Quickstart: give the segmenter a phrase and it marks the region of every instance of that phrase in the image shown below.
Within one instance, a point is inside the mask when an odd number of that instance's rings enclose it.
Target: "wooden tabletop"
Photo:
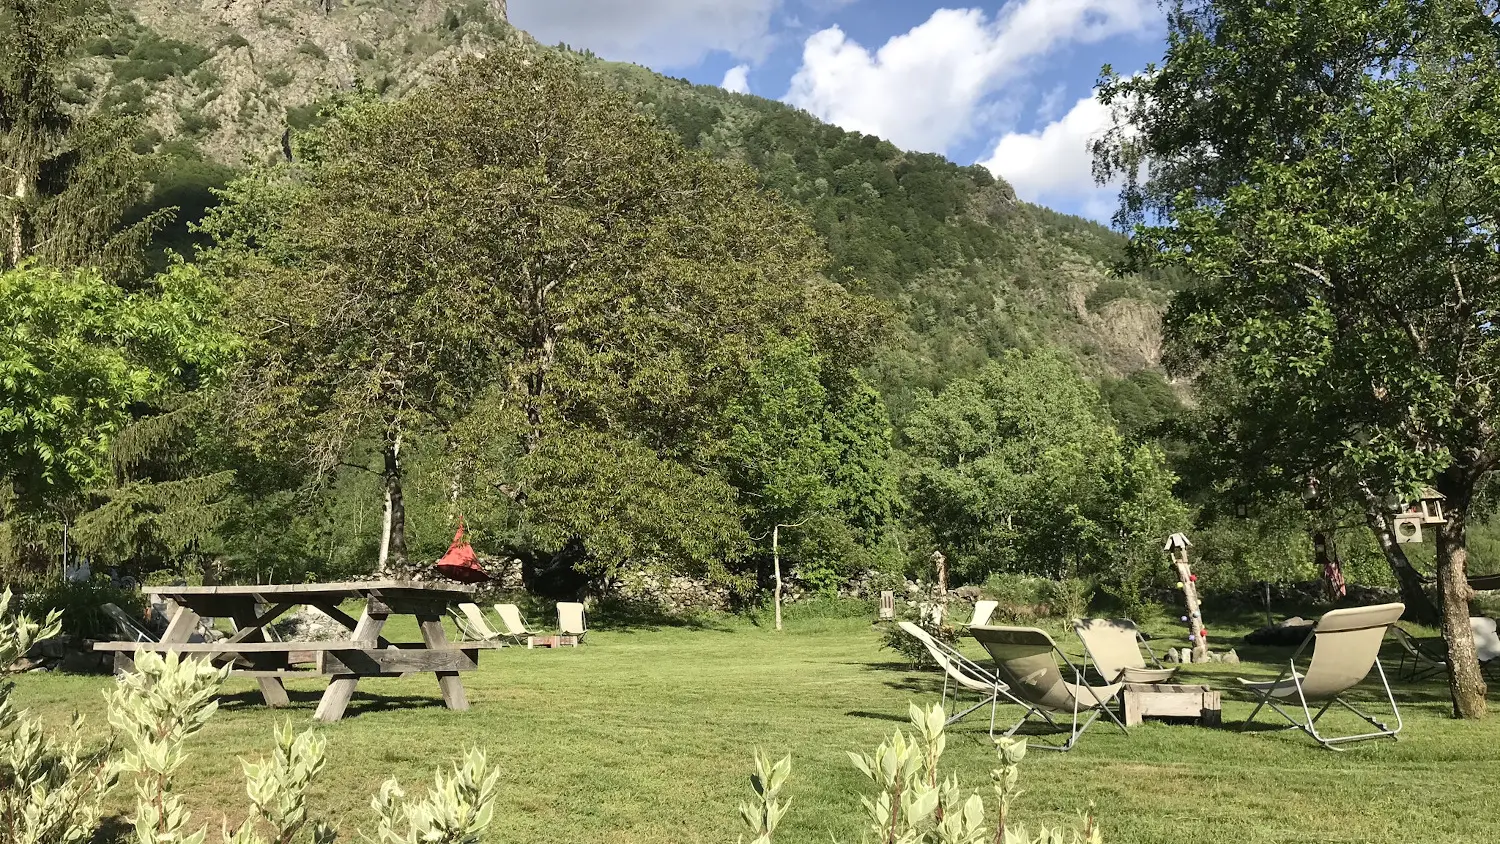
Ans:
[[[284,597],[313,596],[320,598],[356,598],[387,593],[422,593],[438,595],[471,596],[476,589],[472,586],[456,584],[393,580],[328,583],[195,586],[149,586],[142,589],[145,594],[171,596],[280,596]]]

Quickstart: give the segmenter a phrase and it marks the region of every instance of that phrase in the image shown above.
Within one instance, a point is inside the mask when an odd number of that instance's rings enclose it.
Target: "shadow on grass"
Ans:
[[[626,633],[653,632],[666,628],[727,633],[733,630],[719,618],[702,615],[677,615],[647,604],[613,600],[602,600],[590,613],[590,626],[615,632]]]
[[[423,695],[381,695],[356,692],[345,710],[344,719],[374,712],[421,709],[441,708],[445,705],[440,697]],[[220,696],[220,708],[226,711],[255,710],[270,710],[258,689]],[[290,690],[286,691],[290,702],[289,708],[315,708],[323,696],[322,690]]]

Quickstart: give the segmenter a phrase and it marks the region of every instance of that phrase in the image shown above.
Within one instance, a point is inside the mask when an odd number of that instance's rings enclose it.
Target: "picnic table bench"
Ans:
[[[449,642],[440,620],[451,606],[472,600],[472,586],[393,581],[251,586],[147,587],[142,591],[160,598],[169,606],[169,622],[160,642],[100,642],[94,649],[115,652],[116,670],[132,670],[131,654],[143,651],[197,655],[217,665],[232,664],[231,676],[256,678],[263,700],[272,708],[289,705],[284,680],[288,678],[327,676],[332,678],[313,717],[326,722],[340,721],[361,677],[399,677],[411,673],[434,673],[448,710],[464,711],[468,704],[459,674],[477,669],[479,650],[500,647],[495,642]],[[293,608],[313,606],[348,630],[347,639],[328,641],[276,641],[266,633],[269,625]],[[392,615],[414,615],[424,641],[392,643],[380,634]],[[238,630],[226,639],[215,642],[190,642],[202,617],[229,617]],[[341,601],[361,598],[366,604],[359,620],[340,609]]]

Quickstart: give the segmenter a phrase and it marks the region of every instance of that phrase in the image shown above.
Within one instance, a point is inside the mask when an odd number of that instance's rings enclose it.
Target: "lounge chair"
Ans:
[[[1178,669],[1163,667],[1133,621],[1126,619],[1079,619],[1074,621],[1074,631],[1084,645],[1088,658],[1105,682],[1142,683],[1146,684],[1163,683],[1172,679]],[[1143,649],[1154,667],[1148,667]]]
[[[994,612],[998,607],[998,602],[990,600],[980,600],[975,603],[973,614],[967,626],[984,625],[988,625]]]
[[[1290,722],[1291,726],[1302,730],[1325,747],[1340,751],[1339,744],[1374,738],[1395,737],[1402,727],[1401,716],[1389,684],[1377,657],[1386,632],[1398,621],[1405,609],[1401,602],[1330,611],[1321,618],[1277,679],[1270,682],[1255,682],[1241,678],[1240,682],[1257,696],[1259,703],[1241,728],[1247,727],[1267,704]],[[1341,695],[1365,679],[1373,668],[1377,672],[1396,721],[1394,729],[1348,703]],[[1337,702],[1377,728],[1375,732],[1325,738],[1318,730],[1317,721]],[[1297,718],[1280,706],[1279,701],[1293,701],[1300,705],[1303,718]],[[1313,652],[1304,674],[1299,672],[1297,660],[1311,645]],[[1323,705],[1314,713],[1310,705],[1319,702]]]
[[[576,637],[577,643],[582,644],[587,631],[586,620],[586,612],[584,604],[573,602],[559,602],[557,606],[558,622],[558,628],[561,635]]]
[[[465,602],[458,605],[456,609],[449,608],[450,613],[464,639],[470,641],[495,642],[504,638],[502,634],[492,629],[478,604]]]
[[[1060,746],[1030,741],[1030,747],[1062,751],[1071,750],[1085,730],[1103,713],[1128,735],[1126,727],[1109,707],[1124,685],[1112,684],[1100,687],[1085,685],[1083,669],[1075,665],[1057,646],[1048,633],[1037,628],[989,626],[970,627],[970,634],[984,646],[996,663],[998,677],[1007,684],[1010,694],[1028,709],[1025,715],[1005,732],[1006,736],[1014,735],[1033,716],[1041,716],[1053,729],[1069,731],[1068,739]],[[1054,715],[1071,716],[1071,724],[1062,724]],[[1069,682],[1060,668],[1059,659],[1074,682]]]
[[[1416,638],[1399,626],[1393,625],[1391,629],[1403,650],[1397,668],[1400,679],[1419,681],[1428,679],[1447,670],[1447,643],[1440,637]],[[1476,653],[1482,672],[1493,680],[1500,676],[1500,636],[1497,632],[1496,620],[1485,617],[1471,617],[1470,621]]]
[[[100,608],[115,625],[123,640],[139,643],[154,643],[159,641],[158,637],[149,632],[114,603],[103,603]]]
[[[1446,647],[1441,637],[1426,639],[1416,638],[1398,625],[1394,625],[1389,629],[1402,649],[1397,668],[1399,678],[1416,681],[1424,680],[1445,672],[1447,668],[1446,655]]]
[[[518,606],[514,604],[495,604],[494,608],[505,630],[502,635],[519,644],[538,634],[529,628],[520,613]]]
[[[903,621],[898,623],[902,630],[925,646],[944,673],[944,682],[941,699],[946,712],[950,685],[953,690],[956,710],[958,693],[963,689],[978,693],[980,701],[967,709],[949,716],[946,723],[951,724],[989,703],[991,709],[990,730],[993,735],[997,707],[1001,696],[1014,703],[1025,706],[1009,694],[1008,687],[1001,681],[997,672],[982,667],[951,646],[935,638],[915,623]]]
[[[1476,653],[1482,672],[1492,680],[1500,679],[1500,628],[1495,619],[1486,617],[1471,617],[1470,621],[1473,633]]]

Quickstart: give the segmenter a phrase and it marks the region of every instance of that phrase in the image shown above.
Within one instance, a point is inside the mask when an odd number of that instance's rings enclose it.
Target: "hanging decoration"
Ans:
[[[474,584],[488,581],[490,577],[481,566],[473,549],[465,537],[465,529],[461,517],[457,531],[448,551],[433,567],[438,574],[461,583]]]

